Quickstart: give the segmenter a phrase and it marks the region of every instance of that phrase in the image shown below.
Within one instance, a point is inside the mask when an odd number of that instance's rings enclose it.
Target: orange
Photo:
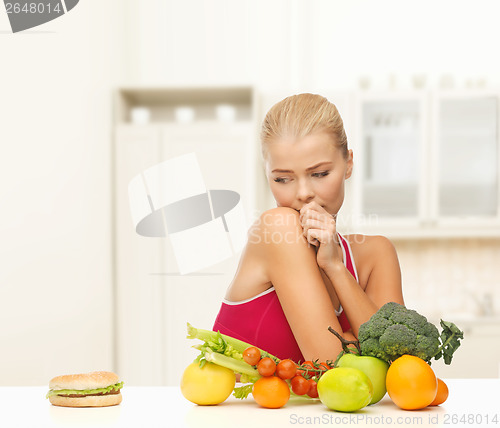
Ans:
[[[253,386],[252,394],[256,402],[263,407],[270,408],[279,408],[285,405],[288,401],[290,397],[290,392],[288,384],[283,380],[276,376],[266,376],[258,379]]]
[[[412,410],[424,408],[431,404],[436,396],[438,388],[438,384],[436,376],[430,365],[418,357],[409,355],[404,355],[393,361],[387,372],[386,381],[387,392],[394,403],[403,410]]]
[[[439,405],[443,403],[447,400],[449,393],[448,387],[447,386],[445,382],[438,378],[437,380],[438,382],[438,388],[436,396],[432,403],[429,405],[434,406]]]

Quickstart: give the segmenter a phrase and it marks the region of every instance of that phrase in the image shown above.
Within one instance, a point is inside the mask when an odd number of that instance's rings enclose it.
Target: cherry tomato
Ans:
[[[259,349],[255,347],[249,347],[244,350],[243,354],[243,358],[246,363],[250,365],[255,365],[259,362],[261,358],[261,354]]]
[[[306,395],[309,390],[310,384],[309,386],[309,381],[304,378],[304,377],[300,375],[296,375],[296,376],[292,378],[291,383],[292,390],[295,394],[300,395]]]
[[[277,366],[276,371],[277,376],[284,380],[293,378],[296,374],[297,370],[297,365],[292,360],[288,359],[284,359],[279,362]]]
[[[319,368],[325,371],[326,371],[332,368],[333,367],[330,367],[326,362],[322,362],[320,363],[319,364]]]
[[[316,372],[312,361],[306,361],[299,366],[303,367],[298,369],[296,374],[299,375],[299,374],[307,378],[309,378],[318,374],[317,370]]]
[[[269,357],[265,357],[260,360],[257,365],[257,369],[260,375],[263,376],[271,376],[275,373],[276,369],[276,363]]]
[[[309,388],[307,394],[309,397],[314,398],[318,398],[317,384],[315,380],[311,379],[308,380],[309,384]]]

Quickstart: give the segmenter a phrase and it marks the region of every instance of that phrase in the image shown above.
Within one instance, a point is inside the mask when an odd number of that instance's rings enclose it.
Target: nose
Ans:
[[[297,199],[302,202],[307,203],[311,201],[314,197],[315,195],[313,190],[310,184],[305,180],[301,180],[298,184],[297,195]]]

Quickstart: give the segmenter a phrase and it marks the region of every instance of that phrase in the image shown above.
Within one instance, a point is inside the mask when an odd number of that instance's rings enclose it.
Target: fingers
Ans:
[[[325,221],[313,219],[309,218],[302,222],[303,233],[305,237],[308,231],[316,229],[319,230],[324,230],[333,236],[336,235],[336,230],[335,221],[331,218]]]
[[[315,202],[311,202],[311,203],[304,205],[300,211],[300,220],[304,235],[310,244],[317,246],[321,243],[326,244],[332,242],[337,242],[336,229],[336,223],[334,217],[325,210],[320,205]]]
[[[318,229],[309,229],[305,234],[307,242],[315,246],[319,246],[321,242],[321,244],[327,244],[335,240],[331,233],[327,231]]]
[[[305,233],[310,229],[322,229],[327,231],[333,235],[336,235],[336,222],[334,218],[328,214],[324,215],[312,212],[308,212],[301,215],[300,220],[301,225]]]
[[[308,218],[323,219],[327,221],[330,219],[336,219],[337,215],[332,215],[326,211],[323,207],[316,202],[312,202],[304,205],[299,211],[300,215],[300,219]]]
[[[309,203],[304,205],[300,210],[301,215],[306,212],[311,211],[316,211],[316,212],[325,214],[329,215],[327,211],[315,201]]]
[[[320,226],[319,222],[313,220],[309,220],[304,224],[302,225],[303,229],[303,234],[307,241],[309,243],[318,247],[320,242],[317,238],[318,234],[319,231],[320,233]]]

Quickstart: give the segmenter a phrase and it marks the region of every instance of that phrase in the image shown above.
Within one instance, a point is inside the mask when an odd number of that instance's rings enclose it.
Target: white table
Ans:
[[[137,387],[125,386],[122,391],[123,399],[122,405],[105,408],[66,408],[53,406],[44,398],[48,387],[0,387],[0,428],[82,427],[129,427],[218,428],[305,427],[354,426],[358,427],[411,426],[425,427],[450,426],[479,426],[500,427],[500,379],[447,379],[446,382],[450,390],[450,397],[442,406],[415,411],[405,411],[396,407],[387,395],[381,402],[363,409],[356,413],[342,413],[330,411],[320,402],[301,399],[291,399],[282,409],[267,409],[259,407],[250,395],[245,401],[238,400],[231,396],[226,402],[217,406],[197,406],[184,399],[178,387]]]

